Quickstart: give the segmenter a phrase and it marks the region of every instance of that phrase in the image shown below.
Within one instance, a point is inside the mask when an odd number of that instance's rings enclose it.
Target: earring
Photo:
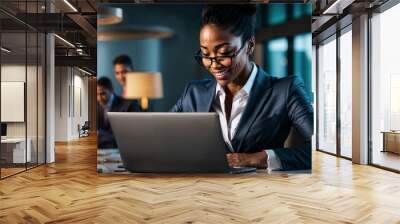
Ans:
[[[247,53],[250,54],[252,53],[252,50],[254,46],[253,43],[250,42],[249,45]]]

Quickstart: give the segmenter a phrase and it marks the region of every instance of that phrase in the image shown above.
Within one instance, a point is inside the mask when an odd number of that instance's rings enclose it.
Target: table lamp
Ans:
[[[97,21],[97,25],[112,25],[117,24],[122,22],[123,18],[123,12],[122,8],[99,6],[101,7],[98,7]]]
[[[140,99],[141,109],[145,111],[149,108],[149,99],[158,99],[163,97],[163,90],[161,73],[157,72],[128,72],[126,76],[126,97],[132,99]]]

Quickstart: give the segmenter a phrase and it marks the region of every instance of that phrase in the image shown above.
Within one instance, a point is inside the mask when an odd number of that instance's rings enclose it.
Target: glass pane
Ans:
[[[313,131],[314,135],[312,137],[312,148],[314,151],[317,147],[316,146],[317,139],[316,138],[317,134],[317,130],[316,128],[318,124],[317,124],[316,120],[317,114],[316,101],[317,85],[316,87],[317,81],[316,82],[317,76],[316,78],[317,74],[316,54],[317,56],[316,49],[316,45],[312,45],[312,89],[312,104],[314,111],[313,116],[314,114],[313,121],[313,126],[314,124]]]
[[[28,61],[27,66],[27,76],[26,85],[27,91],[26,98],[27,108],[26,106],[27,114],[27,134],[28,150],[30,150],[27,166],[29,168],[37,165],[37,157],[38,143],[37,139],[38,125],[38,118],[37,120],[38,113],[37,109],[38,99],[38,89],[37,85],[38,77],[38,69],[37,65],[38,61],[38,48],[37,50],[38,42],[38,37],[36,32],[28,32],[27,35],[28,53],[27,57]]]
[[[400,66],[398,54],[400,51],[400,46],[397,41],[400,39],[400,33],[393,27],[397,27],[400,20],[400,3],[392,8],[380,14],[375,15],[372,19],[372,61],[372,69],[371,86],[372,97],[371,101],[372,141],[372,163],[398,170],[400,170],[400,107],[399,103],[400,89]]]
[[[36,23],[35,19],[39,19],[33,13],[43,13],[45,10],[45,0],[39,1],[0,1],[0,7],[8,8],[19,20],[12,18],[0,11],[1,53],[2,57],[0,61],[1,69],[1,80],[2,94],[1,101],[2,141],[0,151],[0,156],[1,178],[22,171],[45,161],[44,135],[45,133],[45,78],[44,74],[45,54],[44,50],[45,42],[45,36],[21,22],[25,20]]]
[[[317,102],[318,110],[318,148],[327,152],[336,153],[336,41],[335,39],[323,45],[318,48],[318,91],[318,104]]]
[[[37,31],[32,29],[27,29],[27,66],[26,89],[26,114],[27,122],[26,120],[27,130],[27,148],[29,157],[27,161],[27,167],[29,168],[37,166],[38,162],[38,72],[39,74],[38,66],[39,60],[38,53],[39,37]],[[40,12],[40,7],[38,1],[34,1],[32,2],[27,2],[27,6],[25,11],[27,12],[27,20],[30,20],[33,24],[37,23],[38,16],[31,16],[34,14]]]
[[[351,158],[352,156],[352,32],[350,31],[340,36],[340,66],[341,70],[340,75],[340,110],[341,132],[341,155]]]
[[[1,169],[2,177],[8,176],[16,173],[25,170],[26,161],[30,159],[29,143],[27,152],[26,147],[26,131],[25,108],[26,73],[26,33],[1,33],[1,46],[6,50],[1,50],[1,121],[6,131],[3,135],[1,142]]]
[[[38,37],[39,38],[38,45],[38,57],[39,61],[38,66],[38,145],[38,164],[41,164],[45,163],[45,69],[44,71],[45,63],[45,56],[46,58],[45,49],[45,35],[40,33]]]

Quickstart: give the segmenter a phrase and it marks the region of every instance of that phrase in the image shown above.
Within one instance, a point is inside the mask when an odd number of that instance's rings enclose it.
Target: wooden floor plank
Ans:
[[[369,166],[354,165],[350,161],[341,159],[319,152],[313,152],[313,174],[287,174],[223,175],[103,175],[96,173],[96,138],[90,137],[68,143],[61,143],[56,145],[56,163],[42,166],[0,181],[0,223],[181,223],[400,223],[400,175]]]

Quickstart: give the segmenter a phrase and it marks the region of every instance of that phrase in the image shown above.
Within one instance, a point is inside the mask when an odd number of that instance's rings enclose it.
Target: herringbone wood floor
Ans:
[[[43,166],[4,180],[0,182],[0,223],[212,223],[375,223],[400,223],[400,175],[368,166],[352,165],[350,161],[336,158],[316,151],[313,156],[313,174],[273,175],[245,175],[235,176],[223,175],[211,176],[182,175],[178,176],[142,175],[97,175],[96,170],[96,147],[94,138],[85,138],[84,140],[57,145],[56,156],[57,160],[55,164]]]

